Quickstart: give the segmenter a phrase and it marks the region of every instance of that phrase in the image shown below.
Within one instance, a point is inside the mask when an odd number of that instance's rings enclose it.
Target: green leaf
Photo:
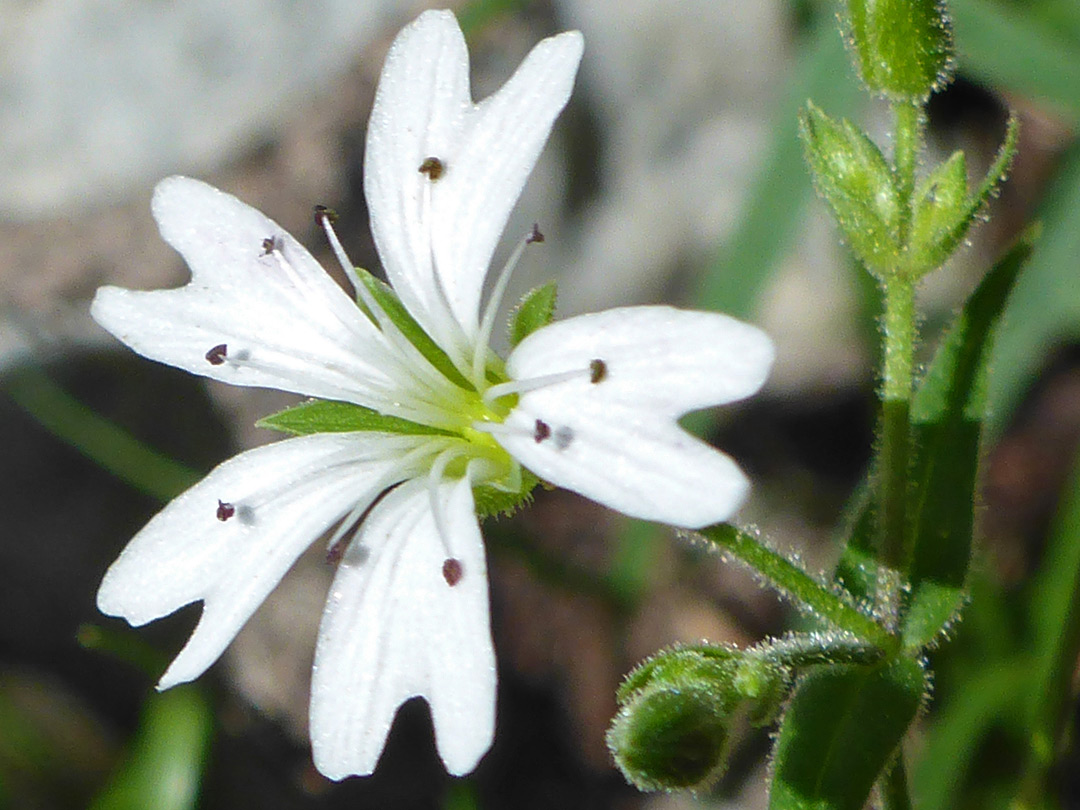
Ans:
[[[372,409],[350,403],[325,400],[312,400],[267,416],[255,423],[257,427],[273,429],[294,435],[363,431],[373,431],[413,435],[438,435],[455,436],[452,432],[414,422],[398,417],[383,414]]]
[[[1029,660],[996,661],[991,667],[984,664],[982,671],[975,673],[940,706],[936,704],[936,717],[924,737],[924,746],[913,776],[914,789],[919,798],[919,810],[953,810],[960,807],[987,806],[970,800],[971,788],[969,770],[992,728],[1022,713],[1017,695],[1030,688]],[[960,801],[966,792],[968,796],[968,802]]]
[[[971,552],[977,467],[982,424],[986,411],[985,392],[987,368],[993,331],[1015,282],[1032,249],[1030,234],[1013,247],[988,273],[950,326],[913,400],[911,416],[917,454],[913,472],[914,489],[911,516],[913,557],[908,571],[912,589],[902,630],[906,646],[919,647],[933,641],[962,605]]]
[[[834,14],[830,11],[821,15],[813,29],[808,33],[790,68],[786,87],[773,112],[769,140],[737,229],[721,248],[692,299],[695,306],[703,309],[723,311],[739,317],[751,316],[776,267],[790,249],[802,219],[801,214],[812,195],[796,130],[796,119],[806,100],[811,98],[837,115],[851,115],[863,99],[857,80],[848,68],[848,59],[842,39],[837,33]]]
[[[557,286],[555,281],[551,281],[530,291],[523,297],[511,316],[509,338],[511,347],[515,347],[531,333],[551,323],[555,310],[557,294]]]
[[[842,529],[840,545],[843,549],[832,579],[850,594],[858,604],[873,605],[877,591],[879,566],[875,552],[875,534],[877,524],[873,504],[872,491],[869,481],[864,481],[852,496],[847,507]]]
[[[2,390],[49,431],[119,478],[138,490],[162,501],[168,501],[197,482],[202,474],[144,445],[120,426],[104,418],[71,396],[42,370],[34,367],[26,367],[12,372],[3,379]]]
[[[360,279],[390,320],[401,332],[434,367],[456,385],[467,390],[474,390],[472,384],[468,382],[442,348],[432,339],[407,310],[392,287],[378,279],[362,268],[356,268]]]
[[[1027,669],[1029,733],[1025,778],[1026,806],[1039,806],[1048,794],[1055,790],[1050,775],[1064,748],[1062,741],[1074,712],[1076,663],[1080,650],[1080,506],[1080,453],[1073,461],[1073,469],[1052,526],[1042,562],[1030,590],[1030,621],[1028,646],[1034,656],[1032,666]]]
[[[769,801],[770,810],[862,810],[873,786],[889,763],[919,709],[927,691],[927,679],[919,662],[901,657],[887,665],[870,668],[848,665],[821,666],[801,680],[781,723],[775,750],[774,775]]]
[[[848,120],[835,121],[809,101],[799,118],[799,131],[816,189],[830,207],[850,247],[872,272],[882,275],[896,268],[900,254],[898,230],[900,207],[892,169],[876,145],[860,130]]]
[[[190,810],[196,806],[203,769],[213,734],[213,715],[211,707],[199,688],[187,684],[162,693],[151,694],[144,704],[141,720],[128,758],[114,774],[108,785],[90,806],[92,810]]]

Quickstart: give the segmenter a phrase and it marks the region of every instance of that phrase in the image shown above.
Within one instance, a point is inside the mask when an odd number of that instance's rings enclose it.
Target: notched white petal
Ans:
[[[580,369],[581,375],[547,391],[568,404],[582,400],[641,409],[675,418],[692,410],[733,402],[755,393],[767,378],[775,353],[771,340],[760,329],[725,315],[660,306],[645,306],[614,309],[560,321],[530,334],[509,356],[506,371],[517,381]]]
[[[369,127],[365,165],[365,189],[375,238],[387,274],[411,312],[457,360],[467,360],[462,351],[477,333],[480,296],[489,262],[509,214],[549,134],[553,122],[568,100],[581,55],[582,39],[576,31],[552,37],[538,44],[503,88],[477,106],[472,103],[468,78],[468,56],[463,36],[450,12],[426,12],[395,39],[382,72]]]
[[[450,773],[458,775],[471,771],[490,746],[494,730],[495,692],[495,661],[490,632],[486,567],[469,481],[449,481],[438,485],[437,498],[443,513],[446,537],[439,534],[426,481],[404,482],[376,505],[339,565],[320,629],[312,685],[311,732],[315,764],[324,775],[334,780],[373,773],[398,707],[409,698],[422,695],[430,705],[439,753]]]
[[[161,680],[161,689],[199,676],[219,655],[304,549],[359,501],[403,477],[408,470],[395,471],[401,456],[417,444],[418,438],[370,434],[321,434],[287,440],[246,452],[221,464],[199,483],[172,501],[139,532],[107,571],[98,593],[98,607],[103,613],[123,617],[136,626],[160,617],[200,599],[204,601],[203,615],[194,634]]]

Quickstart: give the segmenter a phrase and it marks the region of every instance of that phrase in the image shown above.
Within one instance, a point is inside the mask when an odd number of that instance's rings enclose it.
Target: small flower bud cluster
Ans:
[[[868,89],[886,97],[899,110],[908,112],[906,133],[896,132],[897,153],[891,163],[868,136],[848,120],[837,121],[809,102],[800,117],[800,134],[816,189],[830,207],[852,251],[868,270],[883,280],[899,277],[912,282],[942,265],[957,248],[1007,172],[1017,137],[1015,120],[1011,121],[1000,155],[977,189],[969,191],[964,154],[959,151],[915,185],[914,180],[917,146],[901,156],[901,142],[918,143],[923,123],[922,107],[931,93],[945,86],[952,77],[952,39],[950,23],[940,0],[848,0],[845,24],[854,61]]]
[[[746,651],[705,645],[667,650],[646,661],[629,675],[617,695],[621,708],[608,733],[608,744],[625,778],[644,791],[705,789],[721,776],[726,766],[730,739],[743,721],[764,725],[774,717],[788,689],[789,671],[755,648]]]

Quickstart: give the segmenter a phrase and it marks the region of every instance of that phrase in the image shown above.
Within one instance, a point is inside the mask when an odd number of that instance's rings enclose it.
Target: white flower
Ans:
[[[316,766],[331,779],[373,772],[398,706],[412,696],[424,696],[431,708],[439,753],[451,774],[471,771],[492,742],[495,711],[495,661],[490,634],[485,559],[477,516],[521,503],[538,476],[637,517],[693,528],[727,519],[745,497],[747,480],[729,458],[682,431],[675,421],[685,412],[744,398],[759,388],[772,361],[772,345],[760,331],[725,316],[656,306],[619,309],[542,326],[519,343],[503,363],[488,347],[495,312],[512,260],[481,314],[481,289],[500,233],[557,115],[568,99],[582,51],[581,34],[572,31],[540,42],[501,91],[476,106],[470,98],[466,44],[450,12],[427,12],[400,34],[387,55],[368,130],[365,188],[375,239],[393,291],[348,264],[328,224],[327,231],[356,291],[358,307],[301,246],[269,219],[236,199],[195,180],[169,177],[156,188],[152,209],[164,237],[189,263],[193,281],[178,290],[139,292],[109,287],[99,290],[91,311],[99,323],[142,355],[224,382],[288,390],[324,400],[268,418],[268,424],[302,435],[240,454],[218,467],[149,522],[107,572],[97,599],[101,610],[139,625],[202,599],[202,620],[158,684],[161,689],[196,678],[213,663],[306,546],[328,530],[340,560],[321,624],[313,674],[311,733]]]

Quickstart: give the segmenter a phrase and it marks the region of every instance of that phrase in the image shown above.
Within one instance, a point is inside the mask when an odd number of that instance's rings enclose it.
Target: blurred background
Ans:
[[[198,619],[197,605],[136,632],[95,612],[94,593],[109,562],[163,502],[232,453],[276,438],[252,423],[298,398],[276,392],[230,389],[139,359],[91,322],[86,309],[95,289],[104,282],[145,289],[181,285],[188,277],[183,262],[160,240],[148,209],[152,187],[167,174],[184,173],[209,181],[267,213],[324,259],[328,253],[310,215],[316,202],[338,210],[340,235],[355,262],[378,272],[362,191],[364,130],[388,42],[426,4],[409,0],[186,0],[0,0],[0,808],[605,808],[764,807],[767,730],[747,735],[712,796],[641,796],[614,770],[603,741],[620,678],[642,658],[676,641],[752,642],[790,627],[797,617],[741,570],[650,525],[633,523],[566,492],[540,492],[532,509],[486,524],[500,684],[496,744],[471,778],[451,780],[436,758],[426,706],[414,700],[401,711],[376,776],[333,785],[312,769],[306,734],[309,669],[330,569],[319,547],[301,561],[211,671],[196,683],[158,695],[151,686]],[[764,327],[777,341],[780,359],[762,396],[690,421],[752,474],[756,493],[738,517],[817,570],[829,569],[838,552],[830,539],[846,500],[865,473],[872,443],[878,304],[874,283],[855,272],[807,179],[795,134],[797,109],[808,97],[833,116],[850,116],[881,137],[889,116],[854,80],[830,0],[477,0],[455,6],[470,44],[475,97],[497,89],[538,39],[569,27],[583,30],[587,48],[577,86],[507,230],[515,235],[537,220],[548,239],[520,265],[508,301],[552,276],[559,280],[561,316],[627,303],[664,302],[730,312]],[[953,0],[959,79],[931,103],[929,145],[935,161],[963,147],[974,181],[994,157],[1010,107],[1022,118],[1020,154],[990,216],[947,270],[926,279],[921,302],[928,345],[992,261],[1033,218],[1044,228],[998,336],[992,380],[993,434],[985,450],[981,548],[972,583],[973,601],[952,645],[936,657],[936,700],[911,739],[915,801],[923,808],[994,806],[1024,738],[1024,720],[1013,710],[1038,627],[1039,562],[1062,533],[1054,521],[1080,437],[1080,9],[1074,0]],[[1080,806],[1076,768],[1059,779],[1064,806]]]

